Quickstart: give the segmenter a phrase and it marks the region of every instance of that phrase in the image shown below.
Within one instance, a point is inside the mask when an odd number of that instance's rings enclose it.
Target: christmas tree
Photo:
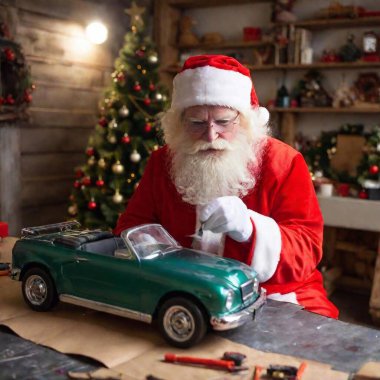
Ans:
[[[112,82],[100,106],[100,116],[94,131],[90,137],[86,151],[87,163],[76,169],[74,187],[70,199],[69,214],[86,227],[95,228],[113,228],[117,220],[119,213],[125,209],[125,205],[137,186],[142,175],[147,161],[151,153],[158,148],[160,144],[159,123],[157,115],[165,109],[167,101],[166,91],[158,84],[158,56],[151,38],[146,35],[144,24],[141,16],[144,10],[133,2],[131,8],[126,11],[131,17],[131,30],[125,35],[125,43],[119,53],[112,76]]]

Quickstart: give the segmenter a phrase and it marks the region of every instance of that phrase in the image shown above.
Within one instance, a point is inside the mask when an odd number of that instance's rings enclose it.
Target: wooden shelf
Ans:
[[[169,5],[173,7],[186,9],[193,8],[217,7],[224,6],[229,6],[238,4],[255,3],[272,3],[272,0],[235,0],[232,5],[231,0],[170,0]]]
[[[310,29],[343,28],[353,27],[357,27],[380,26],[380,17],[358,17],[360,18],[346,19],[317,19],[297,21],[293,23],[278,23],[275,25],[284,26],[289,25],[293,25],[296,27],[300,27]]]
[[[185,50],[207,50],[228,49],[234,49],[262,47],[263,46],[274,45],[274,41],[252,41],[248,42],[242,41],[229,41],[217,44],[207,44],[207,43],[195,45],[179,45],[174,48]]]
[[[322,69],[327,69],[331,70],[338,69],[361,69],[376,68],[380,68],[380,62],[370,62],[359,61],[355,62],[344,62],[332,63],[318,62],[310,64],[280,64],[276,65],[272,64],[256,66],[257,65],[246,65],[252,70],[257,71],[276,70],[274,69],[283,70],[299,70]]]
[[[370,62],[358,61],[356,62],[349,62],[329,63],[319,62],[311,64],[280,64],[276,65],[272,64],[258,65],[260,66],[246,64],[247,67],[254,72],[259,71],[284,70],[292,70],[294,71],[299,70],[322,69],[333,70],[350,69],[359,69],[380,68],[380,62]],[[161,70],[170,73],[178,73],[182,67],[178,65],[173,65],[167,67]]]
[[[380,106],[376,108],[375,107],[371,108],[360,108],[350,107],[344,108],[322,107],[305,107],[283,108],[276,107],[268,109],[270,112],[289,113],[347,113],[364,113],[375,114],[380,113]]]

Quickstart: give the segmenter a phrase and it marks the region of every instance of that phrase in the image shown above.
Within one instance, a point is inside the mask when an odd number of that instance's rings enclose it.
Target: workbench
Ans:
[[[377,233],[377,252],[374,275],[371,287],[371,294],[370,299],[369,312],[376,323],[380,323],[380,201],[368,200],[363,200],[354,198],[333,196],[329,197],[318,196],[319,203],[323,216],[325,226],[335,228],[343,228],[356,230],[371,231]],[[335,235],[330,233],[330,246],[334,246]],[[333,256],[333,252],[328,255]]]
[[[380,330],[372,329],[331,319],[302,310],[298,305],[269,300],[262,309],[255,321],[250,322],[238,329],[220,333],[211,333],[262,351],[280,353],[330,364],[334,369],[349,373],[355,372],[365,363],[371,361],[380,361]],[[39,345],[34,344],[12,334],[8,329],[0,327],[0,379],[4,380],[13,379],[67,379],[66,372],[70,370],[84,371],[94,369],[101,365],[97,362],[82,358],[65,355]]]

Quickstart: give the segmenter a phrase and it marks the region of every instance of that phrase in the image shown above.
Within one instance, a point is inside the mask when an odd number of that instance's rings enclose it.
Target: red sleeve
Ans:
[[[272,283],[302,282],[310,276],[315,270],[322,257],[323,225],[323,220],[308,168],[301,154],[298,153],[293,159],[289,169],[285,174],[281,182],[273,203],[272,210],[270,217],[276,221],[280,229],[281,235],[281,248],[280,259],[276,271],[270,281]]]

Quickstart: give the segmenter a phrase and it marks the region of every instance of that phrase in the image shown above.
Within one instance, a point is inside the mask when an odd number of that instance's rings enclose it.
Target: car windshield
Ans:
[[[144,225],[131,229],[122,232],[121,235],[125,242],[131,246],[140,259],[152,259],[158,256],[163,255],[173,250],[178,248],[179,244],[175,241],[161,225],[155,224],[150,224],[148,225]]]

